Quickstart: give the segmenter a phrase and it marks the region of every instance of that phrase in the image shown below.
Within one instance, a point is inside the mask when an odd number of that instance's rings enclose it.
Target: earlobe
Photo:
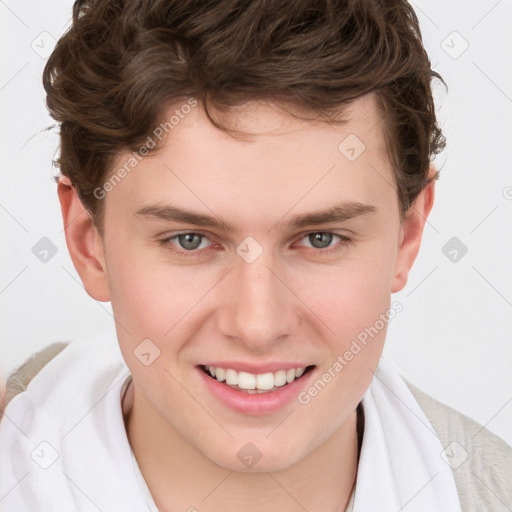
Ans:
[[[102,239],[88,212],[83,206],[75,189],[67,177],[60,177],[58,184],[58,194],[61,206],[67,246],[74,265],[88,294],[96,300],[105,302],[110,300],[104,255]]]
[[[424,228],[433,205],[435,192],[435,182],[433,179],[420,193],[407,213],[401,229],[400,237],[394,276],[392,281],[391,292],[394,293],[403,289],[407,282],[409,272],[416,258],[419,251],[423,234]],[[432,167],[429,176],[434,175],[435,171]]]

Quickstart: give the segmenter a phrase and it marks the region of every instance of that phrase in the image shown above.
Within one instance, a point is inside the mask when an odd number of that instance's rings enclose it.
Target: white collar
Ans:
[[[121,404],[121,392],[129,373],[113,337],[115,347],[106,348],[108,339],[74,341],[35,376],[24,393],[19,394],[10,402],[0,425],[0,509],[4,512],[63,511],[95,511],[122,512],[148,510],[148,505],[140,488],[124,426]],[[446,512],[461,512],[457,491],[451,469],[440,456],[443,448],[432,426],[397,370],[382,358],[378,369],[362,401],[365,418],[365,427],[354,498],[354,512],[396,512],[406,507],[407,512],[430,512],[437,509]],[[46,468],[39,466],[55,457],[54,461]]]
[[[370,385],[362,400],[365,416],[365,430],[358,471],[358,484],[355,497],[354,512],[377,510],[381,512],[395,512],[405,509],[409,512],[427,512],[438,510],[445,512],[461,512],[459,497],[451,468],[442,458],[443,447],[433,427],[396,368],[382,357]]]

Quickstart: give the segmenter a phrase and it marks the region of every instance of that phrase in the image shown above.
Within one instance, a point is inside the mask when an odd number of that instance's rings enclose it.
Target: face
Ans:
[[[94,279],[85,271],[80,272],[90,294],[101,300],[111,300],[122,354],[133,376],[138,404],[153,421],[184,439],[215,464],[240,471],[239,449],[250,441],[262,455],[257,471],[280,470],[297,463],[342,429],[369,386],[383,348],[392,292],[401,288],[417,251],[422,226],[415,225],[409,230],[415,241],[407,240],[407,222],[401,225],[396,190],[374,98],[368,95],[351,104],[348,123],[338,126],[297,120],[264,103],[245,105],[231,120],[232,126],[252,134],[250,140],[238,141],[214,128],[198,105],[177,123],[162,150],[141,160],[105,194],[103,234],[96,241],[98,263]],[[206,365],[221,379],[224,372],[234,387],[207,375]],[[236,387],[275,387],[275,391],[247,392]],[[296,368],[308,368],[303,375],[283,385]],[[122,167],[131,156],[128,152],[119,155],[114,170]]]

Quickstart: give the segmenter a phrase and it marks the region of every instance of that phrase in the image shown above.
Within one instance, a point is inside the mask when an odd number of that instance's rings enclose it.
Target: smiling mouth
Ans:
[[[293,382],[302,378],[308,373],[314,369],[316,365],[313,365],[286,370],[280,370],[276,372],[271,372],[263,374],[253,374],[246,372],[237,372],[236,370],[204,365],[199,365],[200,369],[211,378],[235,390],[251,394],[270,393],[286,387]]]

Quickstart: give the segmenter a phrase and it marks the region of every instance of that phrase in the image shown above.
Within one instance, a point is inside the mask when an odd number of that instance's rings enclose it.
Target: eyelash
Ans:
[[[204,249],[197,249],[188,251],[176,249],[174,245],[171,241],[185,235],[197,235],[203,238],[208,238],[207,236],[201,233],[193,232],[182,232],[166,238],[159,241],[160,245],[168,248],[172,245],[171,251],[179,256],[192,257],[201,253]],[[311,248],[315,253],[330,254],[335,253],[353,242],[351,239],[343,235],[329,231],[314,231],[305,234],[300,240],[302,240],[312,234],[329,234],[339,238],[340,243],[335,245],[334,248],[319,249]]]

